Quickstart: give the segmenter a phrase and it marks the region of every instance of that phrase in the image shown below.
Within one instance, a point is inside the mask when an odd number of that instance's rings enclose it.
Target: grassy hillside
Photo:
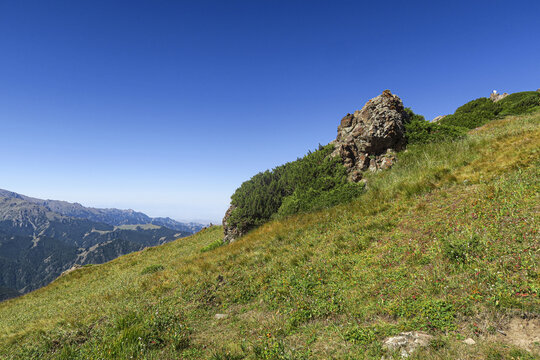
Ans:
[[[540,112],[490,122],[460,141],[410,146],[391,170],[369,175],[367,191],[353,202],[317,212],[267,222],[229,246],[217,246],[223,234],[221,227],[212,227],[190,237],[122,257],[108,263],[79,269],[32,293],[0,304],[0,358],[109,359],[143,358],[148,359],[343,359],[382,358],[381,340],[405,330],[422,330],[436,336],[429,347],[413,354],[414,359],[537,359],[540,346],[529,343],[531,353],[516,345],[528,335],[513,331],[512,324],[522,318],[537,319],[540,315],[539,253]],[[476,340],[476,345],[466,345],[461,341],[468,336]]]

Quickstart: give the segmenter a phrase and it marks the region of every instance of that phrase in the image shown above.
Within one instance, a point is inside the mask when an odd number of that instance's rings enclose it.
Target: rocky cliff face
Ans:
[[[438,116],[437,116],[433,119],[431,121],[432,123],[436,123],[440,121],[446,117],[448,115],[440,115]]]
[[[492,100],[494,102],[500,101],[501,100],[508,96],[510,94],[506,93],[507,92],[501,94],[496,92],[497,91],[493,91],[490,95],[490,100]]]
[[[356,182],[362,179],[362,172],[368,170],[373,171],[390,168],[395,161],[395,152],[400,150],[405,146],[404,125],[409,116],[405,111],[401,99],[397,96],[392,94],[389,90],[385,90],[382,94],[368,101],[363,108],[345,116],[338,127],[338,135],[334,143],[335,149],[332,155],[341,157],[349,175],[349,179]]]

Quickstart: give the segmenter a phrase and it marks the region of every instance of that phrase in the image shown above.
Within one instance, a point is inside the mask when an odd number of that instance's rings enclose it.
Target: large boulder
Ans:
[[[400,150],[405,146],[404,124],[408,119],[408,115],[405,111],[401,99],[397,96],[392,94],[389,90],[385,90],[382,94],[368,101],[363,108],[345,116],[338,127],[337,139],[334,141],[335,149],[331,156],[340,156],[349,174],[350,181],[361,181],[363,171],[368,170],[374,171],[391,167],[395,160],[395,152]]]

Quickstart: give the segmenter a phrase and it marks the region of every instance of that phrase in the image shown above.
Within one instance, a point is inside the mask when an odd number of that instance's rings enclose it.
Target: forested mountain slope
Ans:
[[[36,289],[49,283],[65,271],[77,266],[102,263],[131,252],[140,250],[146,247],[158,245],[191,234],[200,229],[202,225],[167,222],[162,218],[156,220],[184,230],[173,229],[153,224],[153,219],[144,214],[127,210],[86,208],[80,205],[61,201],[36,199],[4,190],[0,190],[0,289],[0,300],[19,295]]]

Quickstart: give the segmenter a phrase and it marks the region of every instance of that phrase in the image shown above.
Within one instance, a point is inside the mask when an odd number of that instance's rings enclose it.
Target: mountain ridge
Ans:
[[[205,225],[194,222],[183,223],[168,217],[151,217],[143,213],[131,209],[103,208],[87,207],[77,202],[73,203],[60,200],[41,199],[28,196],[4,189],[0,189],[0,197],[21,199],[22,200],[49,208],[53,212],[70,217],[85,218],[93,221],[106,223],[113,226],[124,225],[131,225],[152,223],[153,224],[165,226],[171,229],[186,231],[193,230],[198,231]]]
[[[142,213],[130,210],[85,208],[81,204],[55,200],[44,200],[30,197],[7,190],[0,190],[0,286],[10,289],[3,292],[3,298],[34,290],[48,283],[65,271],[77,266],[107,262],[119,256],[151,246],[159,245],[194,233],[202,229],[203,225],[194,223],[184,224],[168,218],[151,218]]]

